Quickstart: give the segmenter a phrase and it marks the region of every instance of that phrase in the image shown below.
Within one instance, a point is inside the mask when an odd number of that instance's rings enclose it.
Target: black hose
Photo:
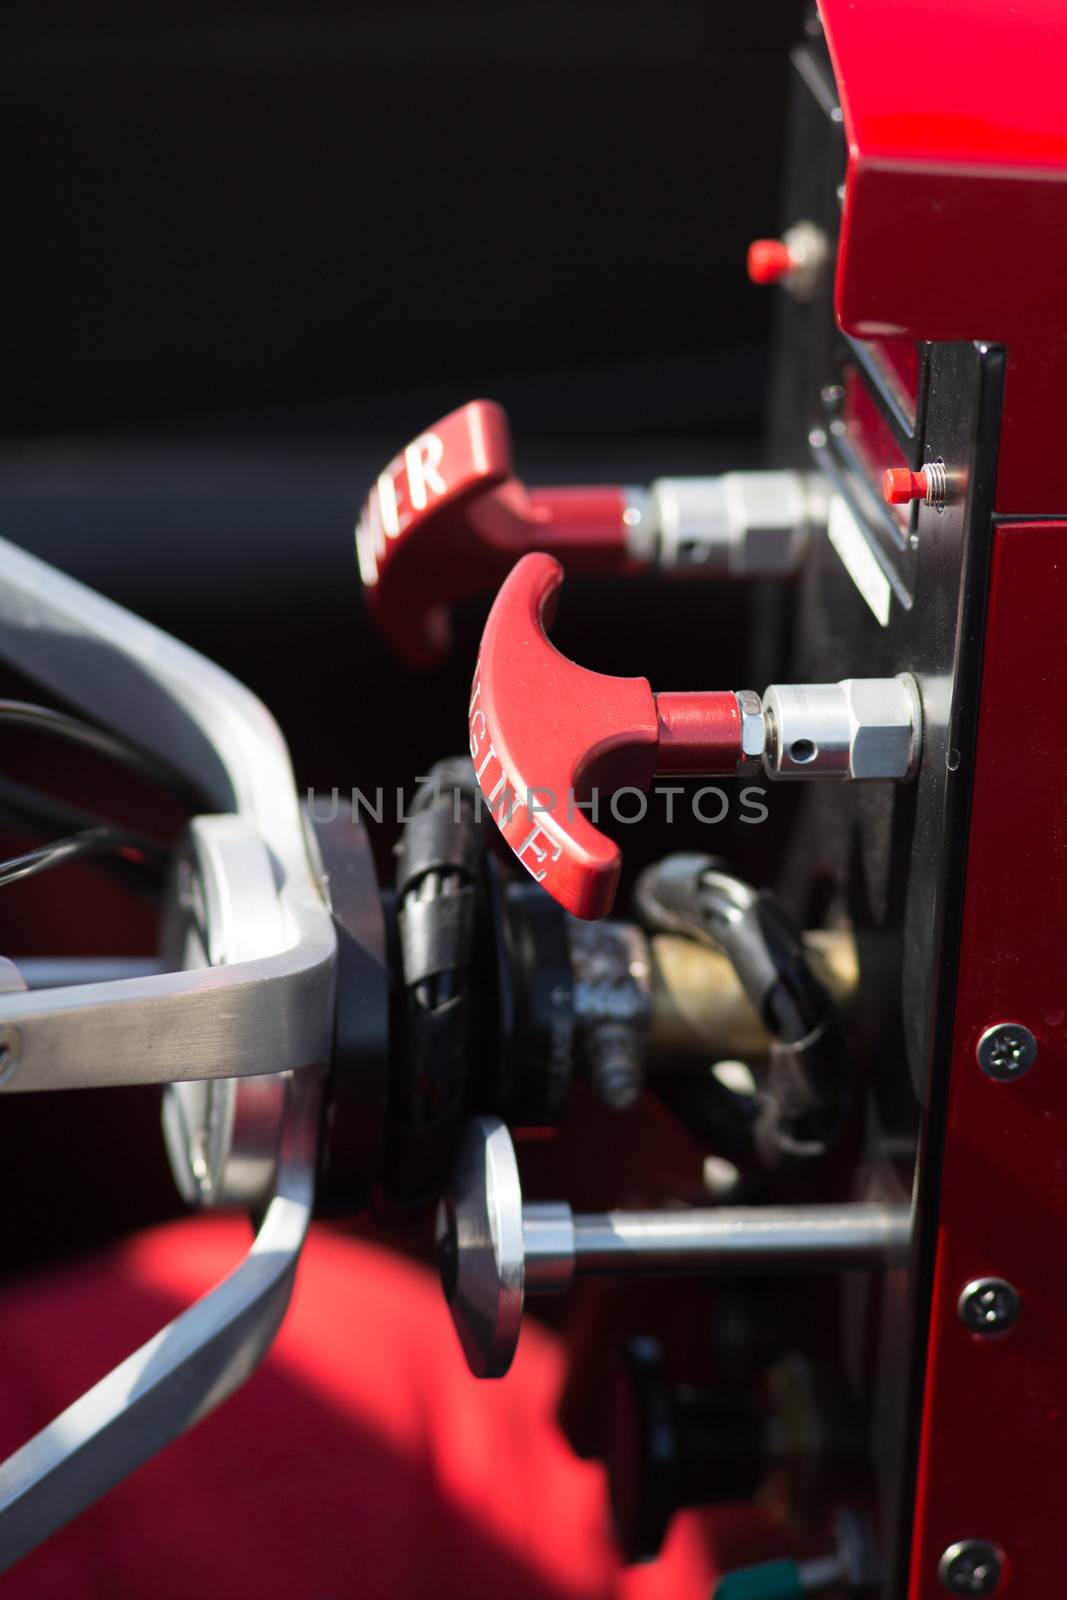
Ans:
[[[389,1189],[414,1207],[438,1187],[464,1103],[471,1023],[470,971],[474,955],[477,903],[484,851],[482,804],[469,757],[438,762],[414,798],[397,847],[396,912],[402,985],[390,1095]]]

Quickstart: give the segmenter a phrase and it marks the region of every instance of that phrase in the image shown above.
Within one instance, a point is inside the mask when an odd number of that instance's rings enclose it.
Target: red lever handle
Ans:
[[[513,476],[510,436],[505,412],[491,401],[474,401],[455,410],[409,444],[382,472],[367,498],[356,532],[357,555],[370,613],[392,649],[412,666],[434,666],[445,656],[450,641],[448,607],[460,598],[494,588],[524,551],[547,547],[561,551],[571,571],[618,571],[633,566],[626,549],[626,495],[618,486],[529,490]]]
[[[645,678],[618,678],[587,670],[558,653],[545,634],[564,573],[558,561],[546,553],[525,555],[504,581],[486,622],[469,711],[470,750],[482,792],[507,842],[527,870],[569,911],[585,919],[599,918],[611,909],[621,866],[620,848],[598,830],[588,812],[592,787],[599,793],[627,785],[646,790],[656,773],[737,773],[742,762],[740,709],[734,692],[654,695]]]

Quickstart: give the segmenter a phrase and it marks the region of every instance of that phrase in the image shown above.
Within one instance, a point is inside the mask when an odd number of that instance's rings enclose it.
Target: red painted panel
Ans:
[[[984,0],[820,0],[842,101],[849,151],[837,270],[836,311],[841,326],[855,337],[993,341],[1007,346],[1006,396],[996,498],[999,512],[1046,514],[1067,511],[1067,490],[1060,462],[1058,397],[1067,381],[1067,299],[1062,292],[1062,259],[1067,227],[1067,8],[1055,0],[1022,0],[1011,6]]]
[[[840,66],[845,67],[851,114],[850,133],[866,158],[886,163],[1015,170],[1067,169],[1067,127],[1063,91],[1063,55],[1067,45],[1067,9],[1057,0],[876,0],[821,0],[820,10]]]
[[[1045,1600],[1064,1592],[1063,1484],[1067,1479],[1067,1007],[1067,783],[1062,756],[1065,697],[1061,644],[1067,607],[1067,524],[1036,523],[1001,526],[995,537],[947,1119],[910,1600],[938,1600],[944,1594],[935,1575],[940,1554],[952,1541],[968,1536],[992,1539],[1008,1552],[1011,1576],[998,1590],[1017,1600]],[[1006,1277],[1020,1292],[1024,1309],[1017,1327],[999,1339],[984,1339],[963,1329],[955,1305],[966,1281],[985,1274]],[[976,1065],[975,1046],[985,1027],[1005,1019],[1025,1023],[1040,1043],[1037,1061],[1026,1076],[1008,1085],[990,1080]]]

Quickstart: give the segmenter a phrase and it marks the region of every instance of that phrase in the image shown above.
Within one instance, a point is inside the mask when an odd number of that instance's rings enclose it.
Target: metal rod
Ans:
[[[573,1256],[567,1261],[563,1247],[568,1233],[560,1224],[560,1208],[529,1205],[523,1209],[527,1280],[531,1292],[559,1292],[575,1276],[637,1276],[838,1271],[882,1266],[906,1250],[912,1228],[908,1206],[860,1202],[829,1205],[750,1207],[573,1215]]]

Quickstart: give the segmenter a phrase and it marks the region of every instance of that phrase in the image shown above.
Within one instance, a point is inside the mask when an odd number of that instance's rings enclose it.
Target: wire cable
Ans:
[[[199,808],[200,798],[185,779],[148,754],[96,725],[36,703],[0,698],[0,724],[25,727],[41,733],[61,738],[115,762],[155,785],[162,786],[195,808]]]
[[[103,826],[88,829],[65,838],[61,838],[27,853],[0,862],[0,887],[80,859],[102,854],[115,854],[154,873],[158,881],[163,881],[168,855],[164,848],[145,840],[140,835],[117,828]]]
[[[90,811],[0,774],[0,817],[15,824],[48,834],[57,832],[72,833],[95,827],[114,825]]]
[[[46,835],[60,834],[65,836],[94,829],[115,829],[116,825],[90,811],[0,775],[0,818],[18,829]],[[160,874],[156,855],[160,848],[152,839],[122,829],[130,833],[142,850],[142,860],[128,856],[102,857],[94,864],[128,888],[155,899],[158,895]]]

